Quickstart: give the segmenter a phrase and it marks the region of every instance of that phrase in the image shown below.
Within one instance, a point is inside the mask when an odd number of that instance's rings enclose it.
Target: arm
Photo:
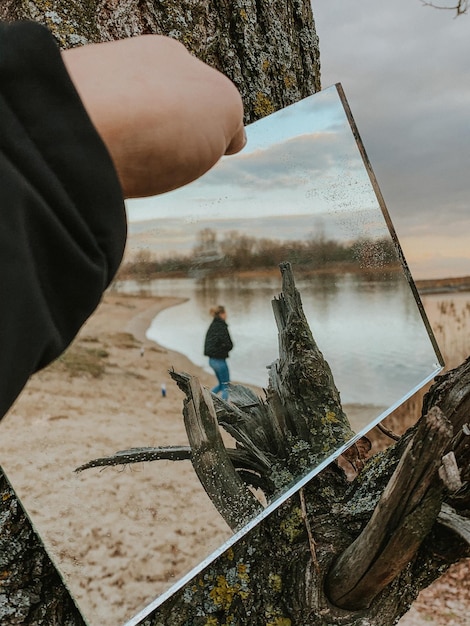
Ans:
[[[0,419],[33,372],[47,365],[66,348],[88,316],[92,313],[120,263],[125,244],[126,228],[122,192],[129,197],[163,192],[189,182],[211,167],[223,154],[238,151],[244,144],[240,96],[230,81],[190,56],[181,45],[164,37],[150,36],[74,49],[61,54],[47,29],[32,22],[0,24],[0,179],[0,278],[1,290],[0,317],[0,379]]]
[[[235,153],[243,147],[245,140],[243,125],[243,109],[240,95],[229,79],[192,56],[181,44],[171,38],[155,35],[146,35],[119,41],[90,45],[62,52],[64,62],[86,109],[109,151],[119,176],[125,197],[137,197],[165,192],[190,182],[204,173],[218,161],[222,155]]]

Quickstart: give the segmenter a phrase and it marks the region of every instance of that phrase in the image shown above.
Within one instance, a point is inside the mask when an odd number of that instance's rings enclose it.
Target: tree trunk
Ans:
[[[62,48],[150,33],[166,34],[178,39],[198,57],[219,69],[231,78],[240,90],[244,99],[246,123],[253,121],[319,90],[320,82],[318,41],[308,0],[230,0],[169,0],[162,2],[147,0],[56,0],[47,3],[40,0],[4,0],[0,7],[0,20],[33,20],[48,26]],[[84,625],[83,621],[36,535],[18,500],[8,485],[0,467],[0,478],[3,497],[0,503],[0,623],[6,625]]]
[[[145,626],[252,624],[322,626],[391,626],[406,611],[421,589],[427,586],[452,563],[468,555],[470,429],[466,425],[470,400],[470,360],[437,381],[425,400],[423,423],[407,432],[394,446],[373,457],[352,483],[335,463],[331,465],[286,503],[144,621]],[[146,33],[163,33],[178,38],[200,58],[220,69],[234,81],[243,95],[248,123],[320,89],[318,41],[308,0],[169,0],[159,3],[148,0],[62,0],[44,1],[5,0],[0,8],[0,19],[33,19],[49,26],[62,48]],[[79,626],[85,624],[4,477],[0,476],[1,499],[0,504],[0,622],[6,626],[53,625]],[[436,464],[424,475],[414,475],[408,480],[402,468],[428,458],[428,444],[422,445],[424,435],[435,443]],[[449,468],[459,467],[457,482],[446,481],[446,471],[436,471],[443,453],[450,454]],[[408,497],[400,511],[390,510],[404,484]],[[363,559],[364,546],[374,546],[370,560]],[[342,580],[348,581],[346,593],[341,592]]]
[[[86,626],[79,613],[53,564],[44,549],[4,475],[0,472],[0,623],[4,626],[21,626],[25,625],[44,626]]]
[[[220,70],[233,80],[242,94],[245,108],[245,122],[251,122],[320,90],[320,74],[318,40],[314,26],[310,3],[306,0],[169,0],[162,2],[147,0],[57,0],[50,2],[36,1],[4,0],[0,9],[0,19],[32,19],[46,25],[52,31],[61,47],[67,48],[86,43],[112,40],[148,33],[166,34],[178,39],[199,58]]]

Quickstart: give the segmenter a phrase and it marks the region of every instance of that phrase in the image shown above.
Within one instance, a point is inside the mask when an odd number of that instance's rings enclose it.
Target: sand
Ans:
[[[232,534],[203,491],[189,461],[161,461],[116,468],[92,469],[76,474],[73,469],[89,460],[135,446],[188,445],[182,418],[183,395],[168,375],[169,368],[196,374],[208,387],[214,384],[214,378],[193,365],[182,355],[164,350],[145,339],[145,331],[158,311],[179,300],[106,295],[101,306],[81,331],[70,354],[88,350],[105,352],[86,366],[92,371],[97,359],[105,368],[99,378],[86,371],[73,376],[61,361],[33,377],[1,426],[0,458],[2,466],[16,489],[89,623],[93,626],[116,626],[132,616],[224,542]],[[161,384],[166,384],[166,397],[162,397]]]

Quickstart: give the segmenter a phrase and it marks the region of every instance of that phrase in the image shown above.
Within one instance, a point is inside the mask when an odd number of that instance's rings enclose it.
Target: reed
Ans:
[[[423,301],[431,326],[445,362],[445,371],[452,369],[464,361],[470,354],[470,292],[451,295],[443,294],[423,297]],[[429,383],[401,405],[384,420],[383,425],[395,434],[400,435],[418,420],[421,414],[423,397],[433,383]],[[391,439],[375,428],[370,435],[375,452],[391,444]]]

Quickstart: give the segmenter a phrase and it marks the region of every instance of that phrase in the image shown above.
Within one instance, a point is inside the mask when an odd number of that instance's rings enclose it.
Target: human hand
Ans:
[[[244,147],[243,106],[239,92],[230,80],[194,57],[177,40],[157,35],[146,35],[138,37],[75,48],[62,52],[64,63],[90,117],[107,147],[116,168],[125,197],[130,198],[159,194],[184,185],[199,177],[214,165],[222,155],[236,153]]]

